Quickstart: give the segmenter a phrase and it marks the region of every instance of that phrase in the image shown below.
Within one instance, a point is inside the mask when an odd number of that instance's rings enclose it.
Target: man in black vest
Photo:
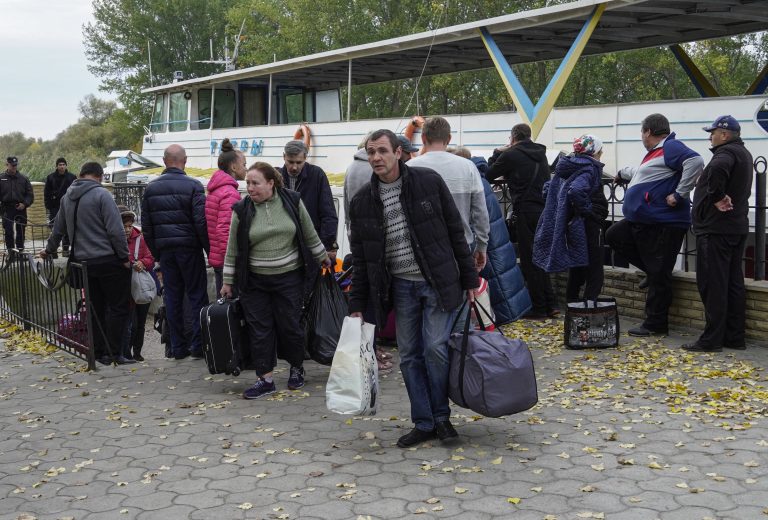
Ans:
[[[60,207],[60,201],[70,186],[76,179],[75,175],[68,171],[66,158],[61,157],[56,160],[56,169],[47,176],[44,189],[44,201],[45,207],[48,213],[49,227],[52,229]],[[68,256],[69,252],[69,239],[65,234],[62,243],[62,250],[63,256]]]

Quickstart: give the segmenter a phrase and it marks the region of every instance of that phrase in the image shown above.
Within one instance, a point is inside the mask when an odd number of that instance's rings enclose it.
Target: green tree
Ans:
[[[83,26],[85,53],[90,62],[89,71],[102,80],[100,89],[117,94],[118,99],[129,115],[132,128],[140,129],[150,121],[151,97],[141,94],[141,90],[155,84],[171,82],[173,71],[182,70],[187,78],[203,76],[222,71],[220,66],[197,62],[210,59],[209,38],[213,38],[217,49],[222,47],[227,29],[226,12],[234,2],[230,0],[93,0],[94,22]],[[149,70],[151,53],[152,76]]]

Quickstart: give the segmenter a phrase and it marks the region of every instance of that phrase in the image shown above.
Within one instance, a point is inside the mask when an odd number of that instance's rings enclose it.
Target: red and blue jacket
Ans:
[[[632,222],[646,224],[660,224],[675,227],[687,228],[691,225],[690,204],[690,193],[703,170],[703,160],[700,155],[675,138],[675,134],[671,133],[655,147],[648,152],[639,166],[623,168],[618,173],[623,180],[631,179],[625,194],[623,209],[624,217]],[[674,194],[677,201],[675,206],[668,206],[666,199],[669,194]]]

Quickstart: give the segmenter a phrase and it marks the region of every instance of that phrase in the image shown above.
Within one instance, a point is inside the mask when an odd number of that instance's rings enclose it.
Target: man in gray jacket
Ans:
[[[74,262],[86,262],[90,305],[88,310],[92,312],[94,349],[97,362],[107,365],[113,362],[118,364],[135,363],[120,356],[120,341],[129,312],[131,275],[127,243],[120,214],[114,199],[102,185],[103,169],[98,163],[90,162],[82,166],[78,179],[74,182],[61,200],[59,211],[46,247],[39,255],[44,258],[56,252],[64,236],[68,236],[70,243],[70,260]]]

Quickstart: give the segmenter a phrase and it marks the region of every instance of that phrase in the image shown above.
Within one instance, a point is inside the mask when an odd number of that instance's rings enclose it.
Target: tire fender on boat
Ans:
[[[403,134],[413,145],[413,136],[416,129],[421,129],[426,121],[422,116],[416,115],[409,122],[405,128]],[[414,156],[419,155],[423,152],[423,148],[417,153],[411,154]]]
[[[310,146],[311,136],[311,132],[309,127],[307,123],[302,123],[296,131],[293,136],[293,140],[302,140],[309,150]]]

